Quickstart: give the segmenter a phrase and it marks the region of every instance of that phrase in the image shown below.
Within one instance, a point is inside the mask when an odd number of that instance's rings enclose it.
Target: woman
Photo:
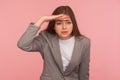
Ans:
[[[28,28],[27,29],[24,33],[19,40],[17,44],[20,49],[31,52],[40,52],[41,55],[44,61],[43,71],[41,75],[40,80],[89,80],[89,71],[90,53],[90,39],[87,37],[81,34],[80,33],[78,29],[78,28],[73,11],[72,10],[69,6],[59,6],[59,7],[55,9],[51,16],[44,16],[39,19],[35,22],[34,23],[30,23]],[[36,36],[37,33],[40,28],[44,22],[48,22],[49,21],[48,27],[45,30],[41,31],[40,31],[39,35]]]

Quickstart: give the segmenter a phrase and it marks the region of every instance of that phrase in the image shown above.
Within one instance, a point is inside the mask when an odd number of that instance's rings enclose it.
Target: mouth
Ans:
[[[62,31],[61,33],[64,35],[68,33],[68,31]]]

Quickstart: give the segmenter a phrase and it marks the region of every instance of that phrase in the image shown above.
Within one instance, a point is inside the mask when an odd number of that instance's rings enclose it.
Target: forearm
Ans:
[[[33,25],[36,27],[40,27],[45,21],[44,17],[42,17],[36,21],[35,22]]]

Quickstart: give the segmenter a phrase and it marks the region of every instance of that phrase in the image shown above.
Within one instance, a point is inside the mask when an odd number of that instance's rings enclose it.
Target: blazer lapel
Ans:
[[[72,55],[71,60],[68,65],[65,71],[64,70],[64,75],[68,75],[77,65],[79,65],[82,52],[83,46],[81,42],[80,44],[80,39],[82,39],[82,37],[80,38],[76,38],[75,36],[75,42],[73,51]]]
[[[79,65],[82,52],[83,46],[81,42],[80,44],[80,40],[84,39],[83,38],[82,36],[78,38],[75,37],[75,42],[73,51],[71,59],[65,71],[63,71],[63,65],[60,51],[59,41],[57,36],[55,36],[52,40],[53,52],[54,53],[52,53],[56,63],[61,72],[65,75],[67,75],[78,65]]]
[[[60,51],[59,42],[58,37],[56,35],[52,40],[52,44],[54,52],[52,53],[57,65],[58,65],[58,67],[63,74],[63,65]]]

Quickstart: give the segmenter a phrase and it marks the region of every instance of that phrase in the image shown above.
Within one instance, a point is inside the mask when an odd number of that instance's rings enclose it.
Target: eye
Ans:
[[[71,23],[73,22],[70,21],[66,22],[66,24],[73,24]]]
[[[57,20],[56,25],[61,25],[63,23],[59,21],[58,22]]]

